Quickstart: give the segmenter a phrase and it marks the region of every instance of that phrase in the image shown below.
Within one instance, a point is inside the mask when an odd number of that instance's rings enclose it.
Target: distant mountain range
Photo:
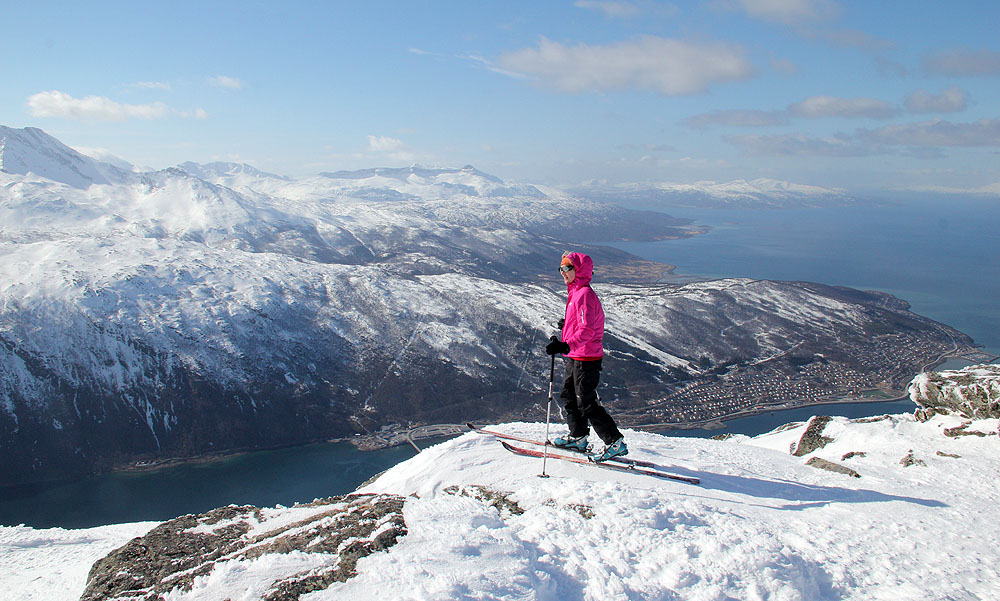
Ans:
[[[738,180],[727,182],[698,182],[694,184],[658,183],[633,183],[614,185],[595,183],[574,187],[569,191],[578,196],[601,201],[653,209],[658,208],[794,208],[854,205],[863,202],[843,189],[797,184],[789,182],[762,178],[750,181]]]
[[[537,186],[508,183],[473,169],[375,169],[292,178],[266,173],[246,165],[185,163],[166,170],[138,172],[85,157],[40,130],[0,127],[0,451],[0,485],[107,470],[143,460],[286,445],[362,433],[384,425],[540,415],[550,361],[541,351],[563,309],[564,291],[553,269],[562,250],[572,247],[593,254],[598,266],[595,285],[608,313],[608,362],[601,395],[618,410],[641,417],[645,403],[697,382],[741,373],[779,373],[821,360],[872,373],[902,374],[969,339],[960,333],[909,312],[905,304],[886,295],[811,284],[731,280],[676,286],[647,283],[665,269],[592,242],[691,236],[690,223],[657,213],[630,210]],[[920,349],[894,358],[891,351],[914,346]]]

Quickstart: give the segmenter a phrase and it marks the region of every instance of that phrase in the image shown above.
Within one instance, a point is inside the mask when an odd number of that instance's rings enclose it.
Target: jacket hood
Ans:
[[[575,278],[569,285],[569,287],[584,286],[589,285],[593,276],[593,260],[586,254],[576,252],[572,252],[566,256],[574,266]]]

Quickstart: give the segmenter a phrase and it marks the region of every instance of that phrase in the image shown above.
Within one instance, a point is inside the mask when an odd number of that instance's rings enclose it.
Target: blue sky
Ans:
[[[49,2],[13,3],[3,9],[0,125],[40,127],[75,148],[105,151],[144,167],[162,168],[182,162],[240,161],[279,174],[304,175],[330,170],[409,165],[460,167],[468,163],[508,180],[564,186],[590,180],[685,183],[767,178],[860,191],[921,189],[1000,190],[1000,3],[985,1],[708,0],[704,2],[609,1],[399,2]]]

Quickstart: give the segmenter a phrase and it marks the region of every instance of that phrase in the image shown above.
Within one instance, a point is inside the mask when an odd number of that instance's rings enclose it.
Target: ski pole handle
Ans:
[[[552,355],[551,358],[550,371],[549,388],[548,399],[551,401],[553,397],[554,367],[555,355]]]

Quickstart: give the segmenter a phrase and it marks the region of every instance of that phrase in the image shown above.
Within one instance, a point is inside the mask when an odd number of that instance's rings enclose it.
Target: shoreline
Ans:
[[[876,404],[902,401],[909,398],[907,393],[896,397],[881,399],[831,399],[807,403],[791,405],[784,403],[780,405],[758,407],[695,422],[683,422],[648,424],[640,424],[632,426],[632,428],[656,433],[677,430],[687,431],[692,430],[723,430],[727,428],[725,422],[770,413],[830,405],[855,404]]]

